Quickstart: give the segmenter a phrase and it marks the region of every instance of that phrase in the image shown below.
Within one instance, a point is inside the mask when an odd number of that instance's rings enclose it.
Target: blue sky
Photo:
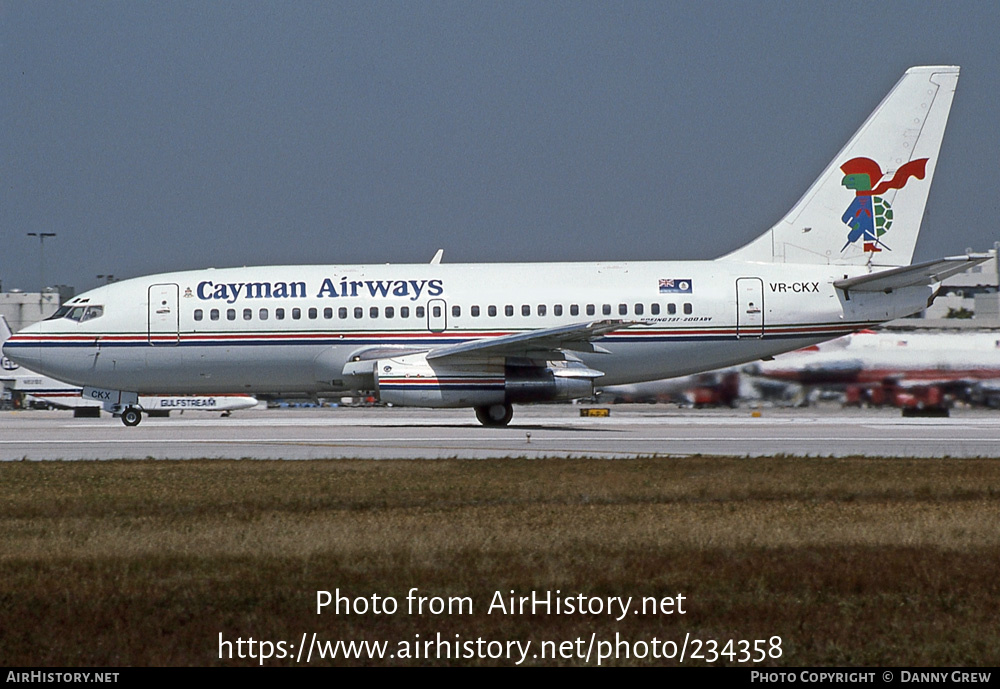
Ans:
[[[56,232],[45,244],[45,282],[93,288],[100,273],[125,277],[171,270],[248,264],[425,262],[442,246],[448,262],[715,258],[758,236],[784,214],[911,64],[959,64],[962,73],[915,260],[991,247],[999,239],[1000,137],[1000,4],[983,2],[765,3],[723,2],[12,2],[0,0],[0,125],[2,170],[0,280],[4,289],[39,287],[39,242],[27,232]]]

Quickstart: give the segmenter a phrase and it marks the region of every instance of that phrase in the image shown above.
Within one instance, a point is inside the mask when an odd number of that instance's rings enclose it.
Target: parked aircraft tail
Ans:
[[[721,259],[765,262],[864,265],[883,267],[909,265],[913,254],[959,74],[958,66],[917,66],[909,69],[788,214],[765,234]]]
[[[0,348],[12,336],[12,332],[6,319],[3,315],[0,315]],[[2,355],[0,358],[0,369],[5,370],[15,370],[19,366]]]

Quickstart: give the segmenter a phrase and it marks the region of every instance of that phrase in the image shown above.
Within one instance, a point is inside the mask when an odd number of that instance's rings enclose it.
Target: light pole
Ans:
[[[40,295],[44,290],[45,286],[44,275],[44,241],[46,237],[53,237],[57,236],[56,233],[51,233],[43,232],[39,233],[33,232],[29,232],[26,236],[33,237],[38,237],[40,241],[40,291]]]

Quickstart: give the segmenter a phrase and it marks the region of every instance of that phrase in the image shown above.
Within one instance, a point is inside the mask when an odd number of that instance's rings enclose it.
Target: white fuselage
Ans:
[[[132,279],[97,288],[68,302],[70,308],[100,307],[98,317],[49,319],[13,336],[3,351],[24,366],[78,385],[146,393],[322,393],[354,389],[358,382],[344,372],[345,363],[372,349],[424,351],[452,344],[600,320],[623,321],[623,327],[594,342],[603,350],[575,355],[588,367],[604,374],[593,383],[609,385],[665,378],[741,363],[799,348],[922,309],[934,292],[930,286],[906,287],[888,295],[873,293],[844,294],[832,281],[868,273],[864,266],[795,265],[723,261],[515,264],[444,264],[250,267],[179,272]]]
[[[885,382],[914,385],[961,381],[971,384],[984,381],[1000,381],[1000,337],[993,331],[953,331],[934,332],[863,332],[779,356],[773,360],[756,364],[752,371],[755,375],[798,383],[821,385],[880,384]]]

